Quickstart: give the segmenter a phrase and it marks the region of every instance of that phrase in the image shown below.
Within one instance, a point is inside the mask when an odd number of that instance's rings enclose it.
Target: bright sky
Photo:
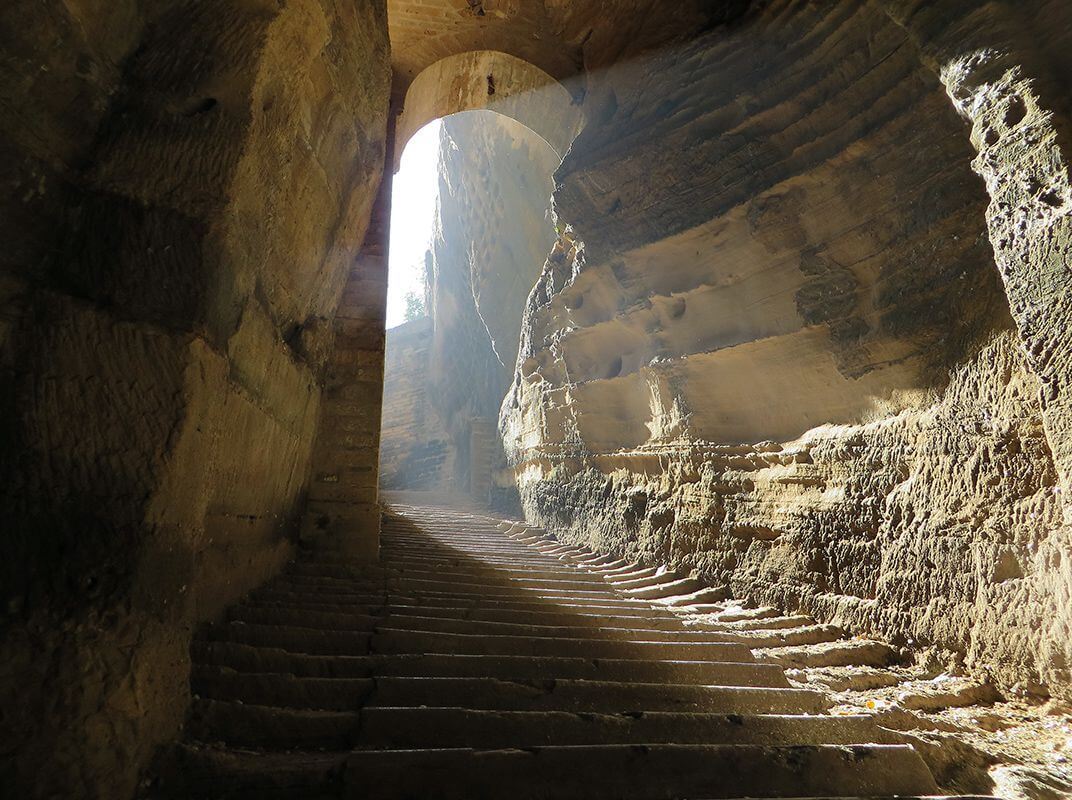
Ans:
[[[399,172],[395,175],[392,190],[392,214],[390,231],[389,272],[386,328],[396,327],[404,322],[405,295],[412,291],[422,294],[421,276],[424,270],[425,252],[429,247],[433,230],[438,187],[437,162],[441,120],[436,120],[425,126],[411,138],[403,153]]]

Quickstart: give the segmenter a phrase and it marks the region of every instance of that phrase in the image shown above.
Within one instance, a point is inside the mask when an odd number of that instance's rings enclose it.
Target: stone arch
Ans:
[[[560,158],[564,156],[583,124],[583,115],[566,88],[552,76],[528,62],[497,50],[468,51],[443,58],[422,71],[409,87],[398,123],[395,153],[395,168],[408,141],[416,131],[432,120],[463,111],[490,110],[511,118],[528,127],[547,142]]]

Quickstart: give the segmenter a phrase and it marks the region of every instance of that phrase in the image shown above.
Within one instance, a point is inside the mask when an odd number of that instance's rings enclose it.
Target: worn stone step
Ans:
[[[594,658],[646,658],[748,662],[754,659],[749,648],[741,644],[714,642],[685,642],[630,640],[562,639],[553,637],[476,635],[409,631],[380,626],[372,641],[372,651],[380,653],[429,652],[493,655],[560,656],[572,656]]]
[[[322,577],[347,580],[353,577],[399,579],[403,578],[426,579],[442,579],[444,575],[463,579],[476,578],[496,578],[512,582],[523,580],[546,581],[562,581],[600,586],[604,584],[601,580],[580,570],[565,567],[555,568],[551,566],[544,568],[495,567],[481,564],[442,560],[422,560],[418,561],[393,559],[390,565],[375,571],[358,572],[337,564],[300,562],[288,567],[287,573],[313,578]]]
[[[388,537],[381,540],[381,553],[385,552],[391,555],[409,553],[459,555],[475,559],[498,558],[537,563],[551,563],[551,559],[525,543],[504,541],[496,543],[468,544],[461,541],[449,543],[405,541],[399,541]]]
[[[187,746],[179,758],[170,790],[191,797],[241,798],[310,797],[312,792],[339,792],[338,797],[371,800],[423,798],[430,800],[502,800],[504,793],[514,800],[593,800],[628,797],[637,800],[668,800],[672,798],[797,797],[870,797],[894,795],[904,797],[933,794],[938,790],[925,766],[910,748],[898,745],[780,747],[757,745],[600,745],[487,750],[468,749],[357,751],[348,754],[260,753]]]
[[[703,585],[698,589],[686,594],[666,596],[655,601],[660,604],[675,608],[724,601],[728,596],[728,588],[724,586],[709,586]]]
[[[227,613],[228,620],[233,623],[241,623],[257,625],[283,625],[323,630],[372,632],[376,625],[385,618],[387,614],[368,614],[340,610],[337,606],[330,610],[297,607],[290,605],[281,606],[275,605],[264,606],[252,604],[233,606]]]
[[[494,711],[436,707],[413,708],[367,707],[359,711],[326,711],[284,708],[201,699],[195,702],[185,730],[195,740],[223,742],[232,747],[330,749],[404,749],[456,747],[500,748],[557,745],[650,743],[661,744],[759,744],[772,745],[902,743],[902,737],[877,725],[867,716],[839,717],[808,715],[734,715],[670,712],[646,712],[631,714],[606,714],[553,711]]]
[[[166,768],[158,778],[155,796],[176,800],[339,800],[343,787],[347,753],[298,752],[292,753],[236,751],[198,743],[186,743],[175,748]]]
[[[240,673],[228,668],[195,665],[191,671],[191,687],[194,697],[261,705],[307,709],[355,711],[363,706],[376,689],[375,678],[308,678],[276,673]]]
[[[332,580],[299,580],[291,576],[285,576],[272,582],[271,587],[291,592],[344,593],[367,593],[385,591],[421,597],[445,596],[496,599],[522,599],[536,596],[548,602],[562,601],[566,602],[575,601],[586,602],[591,600],[621,602],[625,599],[608,589],[602,588],[589,590],[571,589],[528,588],[524,585],[488,584],[470,584],[448,580],[438,581],[404,581],[369,584]]]
[[[449,617],[440,615],[424,616],[418,608],[409,613],[386,613],[378,615],[319,611],[289,607],[262,607],[245,605],[232,608],[228,614],[232,623],[310,628],[319,630],[372,632],[381,626],[402,630],[485,635],[532,636],[562,638],[627,638],[648,641],[687,642],[734,642],[751,644],[746,634],[728,632],[640,627],[640,622],[624,627],[604,626],[597,617],[589,624],[578,624],[577,618],[569,618],[570,625],[554,625],[475,619],[467,616]],[[782,640],[755,638],[762,642]]]
[[[292,626],[321,630],[374,632],[379,627],[401,630],[473,635],[518,636],[578,639],[624,639],[681,643],[686,642],[731,642],[752,645],[753,640],[766,647],[770,643],[794,643],[789,635],[767,636],[729,632],[631,627],[609,627],[597,624],[550,625],[434,616],[427,617],[417,614],[389,614],[382,616],[318,612],[285,608],[262,608],[239,606],[228,612],[232,622],[263,625]],[[800,640],[815,638],[801,636]]]
[[[455,606],[401,605],[358,606],[310,601],[303,598],[281,601],[254,600],[234,608],[231,615],[235,619],[242,609],[285,609],[300,613],[305,611],[329,614],[366,616],[373,618],[397,616],[414,616],[506,622],[541,625],[565,625],[673,631],[692,630],[725,630],[735,632],[742,630],[728,625],[710,625],[686,626],[677,618],[669,615],[633,616],[605,613],[557,611],[552,605],[545,610],[522,611],[510,609]],[[242,617],[252,622],[251,617]]]
[[[425,563],[431,561],[444,561],[456,562],[463,567],[478,567],[489,570],[500,569],[534,570],[549,569],[562,569],[568,567],[561,562],[534,551],[519,553],[472,553],[463,551],[399,549],[395,548],[383,548],[381,552],[381,563],[393,564],[395,560]]]
[[[690,594],[707,588],[703,582],[693,578],[682,578],[641,588],[623,590],[626,596],[650,600],[656,600]]]
[[[536,603],[547,605],[600,605],[610,607],[639,608],[651,613],[651,606],[640,599],[624,596],[610,592],[591,593],[583,592],[527,591],[522,587],[481,588],[461,587],[457,591],[416,586],[405,584],[401,586],[364,586],[360,584],[322,583],[298,583],[282,578],[268,584],[262,591],[285,592],[291,594],[326,594],[376,597],[386,595],[421,598],[421,602],[433,602],[446,598],[456,598],[464,602]]]
[[[604,599],[618,596],[610,587],[597,583],[528,580],[522,581],[511,581],[504,578],[481,581],[456,579],[448,574],[434,579],[412,578],[404,576],[394,579],[363,581],[298,575],[288,573],[276,581],[275,585],[299,588],[362,590],[386,588],[397,591],[409,591],[420,593],[472,594],[482,596],[514,596],[525,593],[536,593],[549,599],[560,598],[589,598]]]
[[[724,603],[717,603],[713,604],[703,604],[680,609],[680,611],[704,620],[709,619],[719,622],[742,622],[750,620],[763,620],[781,616],[781,611],[770,606],[762,606],[758,608],[745,608],[728,606]]]
[[[360,796],[372,799],[416,796],[420,786],[432,787],[419,796],[441,800],[454,799],[501,798],[503,785],[510,785],[509,796],[518,800],[542,798],[612,798],[739,797],[865,795],[882,792],[900,795],[932,793],[938,789],[917,753],[901,745],[771,747],[750,745],[602,745],[535,748],[526,750],[365,751],[351,754],[347,760],[343,797],[356,796],[349,787],[368,787]]]
[[[604,584],[599,578],[583,570],[563,565],[550,564],[538,567],[526,566],[490,565],[482,561],[476,564],[461,560],[398,558],[392,560],[386,574],[417,576],[441,576],[446,573],[462,576],[500,576],[513,579],[520,578],[575,580],[597,585]]]
[[[790,684],[779,666],[749,662],[569,658],[565,657],[495,656],[444,654],[416,654],[352,656],[323,656],[289,652],[278,648],[259,647],[231,642],[195,641],[192,650],[195,664],[230,668],[239,672],[289,673],[299,677],[373,677],[378,675],[420,677],[494,677],[504,679],[541,679],[564,678],[608,681],[692,683],[699,684],[760,686],[789,688]]]
[[[678,580],[683,576],[665,570],[661,568],[651,568],[622,574],[604,575],[603,580],[619,590],[628,590],[645,588]]]
[[[867,666],[881,668],[897,663],[901,658],[900,652],[886,643],[862,639],[853,639],[796,647],[782,647],[762,650],[756,653],[758,658],[768,663],[778,664],[784,668],[796,669],[841,666]]]
[[[353,742],[358,747],[393,749],[449,747],[530,747],[551,745],[655,743],[660,744],[766,744],[773,745],[903,743],[902,735],[881,728],[868,716],[836,717],[813,715],[752,715],[676,712],[652,712],[601,714],[588,712],[536,711],[490,711],[455,708],[369,708],[362,710],[361,728]]]
[[[562,566],[561,562],[537,550],[529,544],[520,541],[503,539],[494,546],[474,546],[462,544],[430,541],[420,545],[396,542],[389,540],[381,540],[382,546],[390,551],[392,555],[433,555],[456,556],[472,559],[476,557],[481,561],[486,558],[503,558]]]
[[[505,681],[481,678],[377,678],[377,688],[369,704],[380,706],[455,706],[477,709],[502,710],[528,710],[611,711],[701,711],[713,713],[818,713],[830,705],[821,692],[763,687],[736,687],[659,683],[632,683],[560,679],[551,681]]]
[[[615,599],[568,602],[562,601],[544,601],[535,596],[522,599],[494,597],[437,595],[432,596],[390,592],[357,592],[349,593],[306,591],[292,591],[269,586],[254,592],[250,596],[252,600],[277,603],[323,602],[343,606],[377,608],[387,605],[402,605],[428,607],[471,608],[531,611],[550,611],[558,613],[610,613],[616,616],[633,616],[637,617],[660,616],[666,619],[678,619],[670,611],[653,610],[643,601]]]
[[[559,679],[503,680],[492,678],[403,677],[347,678],[300,678],[290,674],[241,673],[225,668],[195,666],[192,672],[194,693],[204,698],[281,707],[331,710],[355,710],[365,705],[392,706],[448,706],[492,710],[556,710],[618,712],[629,711],[700,711],[714,713],[818,713],[829,705],[821,693],[798,689]]]
[[[845,632],[837,626],[812,624],[794,628],[781,629],[772,631],[763,630],[743,631],[736,632],[734,641],[747,644],[753,648],[775,648],[821,644],[841,640]]]
[[[646,567],[639,562],[620,559],[615,561],[592,571],[603,576],[608,581],[618,578],[625,580],[654,576],[667,573],[666,567]]]
[[[277,648],[292,652],[319,655],[341,655],[346,656],[365,655],[370,652],[373,633],[350,630],[328,630],[290,626],[251,624],[240,622],[231,622],[205,626],[198,636],[207,641],[223,641],[251,645]]]
[[[722,630],[745,631],[770,631],[804,627],[815,623],[814,619],[805,615],[785,615],[754,619],[747,619],[736,621],[714,621],[706,618],[695,621],[687,616],[678,617],[688,624],[696,624],[713,627]]]

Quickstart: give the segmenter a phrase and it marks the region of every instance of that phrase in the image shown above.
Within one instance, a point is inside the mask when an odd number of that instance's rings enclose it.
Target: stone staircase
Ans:
[[[769,646],[802,627],[796,618],[740,613],[706,614],[702,623],[691,623],[647,596],[660,575],[552,541],[540,531],[457,511],[400,507],[384,519],[380,564],[353,566],[309,557],[231,610],[228,621],[205,629],[193,644],[193,706],[185,742],[176,748],[148,796],[178,798],[409,798],[541,800],[579,798],[889,797],[935,795],[939,788],[917,752],[866,716],[827,716],[825,694],[791,686],[780,664],[756,661],[751,648]],[[703,587],[682,584],[671,589],[693,594],[702,608]]]

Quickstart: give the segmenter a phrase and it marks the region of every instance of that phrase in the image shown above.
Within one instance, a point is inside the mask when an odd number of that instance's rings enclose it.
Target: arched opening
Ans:
[[[458,112],[487,109],[516,120],[541,137],[562,158],[583,124],[583,116],[567,89],[553,77],[529,62],[499,51],[482,50],[456,54],[439,60],[422,71],[408,88],[396,135],[396,170],[403,151],[411,137],[429,122]]]
[[[561,158],[542,135],[517,120],[524,108],[523,98],[515,97],[512,116],[497,110],[464,110],[433,121],[409,138],[393,181],[384,396],[380,446],[380,488],[387,500],[420,492],[424,500],[517,509],[517,498],[498,432],[498,412],[513,379],[526,301],[557,238],[550,208],[552,175]]]
[[[550,205],[554,173],[584,121],[569,91],[551,75],[526,60],[495,50],[473,50],[439,59],[421,71],[410,83],[396,124],[392,194],[384,401],[378,474],[380,490],[394,493],[414,491],[517,510],[516,491],[498,432],[499,409],[512,383],[526,301],[557,238]]]

